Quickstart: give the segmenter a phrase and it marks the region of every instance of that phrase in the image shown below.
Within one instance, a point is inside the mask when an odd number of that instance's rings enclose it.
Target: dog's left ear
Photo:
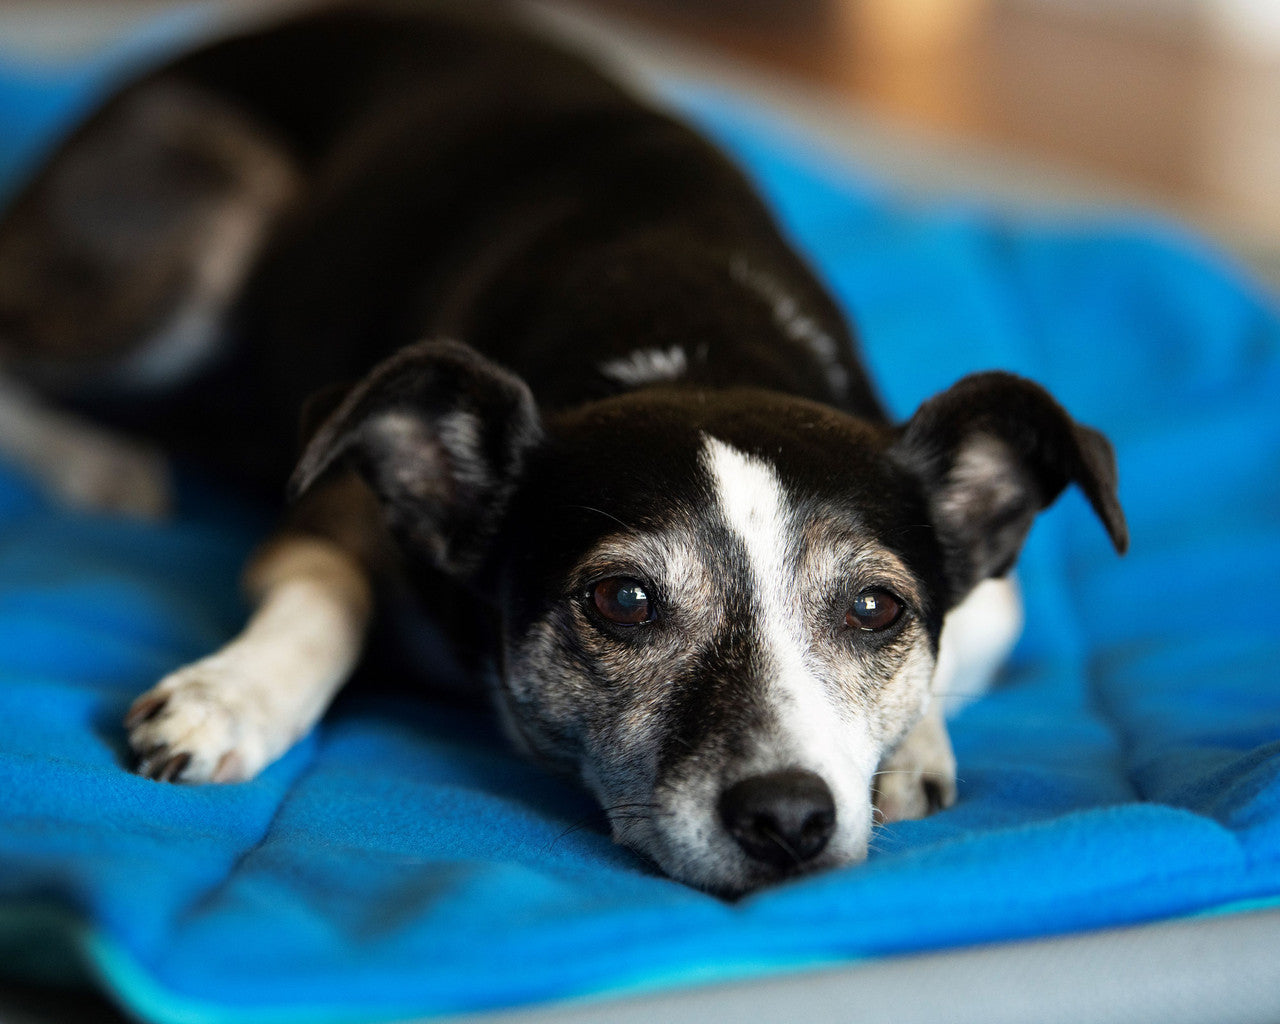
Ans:
[[[296,500],[338,465],[347,465],[362,476],[382,503],[391,530],[401,542],[452,575],[464,577],[477,567],[498,529],[522,473],[526,454],[543,436],[536,406],[527,384],[466,345],[445,341],[410,345],[383,362],[349,392],[314,432],[290,481],[290,496]]]
[[[1112,447],[1100,432],[1075,422],[1041,386],[1004,372],[973,374],[922,405],[904,427],[890,452],[896,461],[922,482],[943,551],[955,601],[984,578],[1003,575],[1013,566],[1036,513],[1051,504],[1069,483],[1078,484],[1105,527],[1118,553],[1128,547],[1128,530],[1117,496],[1117,473]]]

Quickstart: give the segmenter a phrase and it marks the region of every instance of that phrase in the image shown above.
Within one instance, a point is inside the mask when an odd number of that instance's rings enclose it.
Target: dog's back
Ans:
[[[586,64],[500,18],[425,11],[417,4],[383,4],[325,10],[203,47],[128,87],[79,130],[19,199],[0,230],[0,360],[77,407],[277,496],[297,454],[300,412],[318,392],[310,421],[328,409],[323,390],[348,385],[389,353],[422,337],[458,337],[525,376],[545,408],[577,403],[668,374],[691,384],[760,384],[880,417],[837,310],[784,241],[742,175],[710,145],[675,120],[642,105]],[[795,343],[780,351],[780,327]]]

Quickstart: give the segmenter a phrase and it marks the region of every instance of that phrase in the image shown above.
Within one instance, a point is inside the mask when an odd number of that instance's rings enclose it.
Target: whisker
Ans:
[[[666,811],[659,809],[657,805],[650,805],[646,807],[640,806],[633,809],[627,809],[610,812],[608,816],[610,820],[647,820],[659,817],[673,817],[677,813],[673,811]]]
[[[548,845],[548,849],[552,846],[576,832],[581,830],[590,824],[594,815],[580,819],[571,824],[556,836]]]
[[[573,822],[562,831],[548,844],[548,848],[571,835],[600,821],[600,814],[604,815],[605,822],[618,821],[648,820],[655,816],[670,816],[671,812],[663,812],[658,810],[659,805],[651,802],[636,802],[632,803],[622,803],[601,808],[597,811]]]
[[[602,807],[601,809],[607,816],[618,811],[645,810],[651,810],[659,807],[658,803],[650,802],[635,802],[631,803],[621,803]]]
[[[591,506],[577,504],[561,505],[560,508],[571,509],[578,509],[596,513],[614,521],[630,532],[635,532],[635,528],[625,522],[615,515],[604,510]]]

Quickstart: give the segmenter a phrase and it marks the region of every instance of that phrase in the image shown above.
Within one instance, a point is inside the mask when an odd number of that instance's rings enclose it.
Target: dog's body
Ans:
[[[582,62],[505,25],[378,6],[320,12],[198,50],[127,88],[65,144],[0,225],[0,357],[6,370],[78,410],[151,440],[261,493],[280,494],[292,469],[295,503],[247,573],[259,607],[244,633],[221,651],[168,677],[133,706],[128,727],[145,775],[179,781],[234,780],[254,775],[315,722],[358,660],[375,608],[406,592],[476,640],[500,715],[520,747],[577,775],[603,802],[616,836],[683,881],[726,893],[865,856],[875,795],[887,818],[918,816],[954,800],[954,766],[936,701],[938,660],[951,677],[989,668],[992,650],[964,655],[976,635],[998,654],[1017,629],[1007,574],[1034,515],[1072,481],[1081,485],[1120,549],[1126,542],[1109,446],[1030,383],[997,373],[968,378],[895,428],[873,394],[836,306],[787,244],[740,172],[688,128],[640,104]],[[940,641],[947,616],[980,620],[968,647]],[[66,491],[86,474],[62,464],[41,470]]]

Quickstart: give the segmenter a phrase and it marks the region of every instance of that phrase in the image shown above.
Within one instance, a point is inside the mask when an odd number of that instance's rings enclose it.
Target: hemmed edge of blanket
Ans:
[[[383,1024],[456,1015],[583,1004],[682,989],[693,989],[769,977],[811,973],[881,962],[886,956],[818,958],[801,954],[760,958],[734,957],[721,963],[695,962],[678,955],[666,964],[651,964],[641,971],[616,970],[612,976],[584,986],[565,985],[564,990],[536,1000],[411,1000],[399,1006],[373,1009],[298,1003],[268,1007],[251,1007],[186,996],[163,985],[124,947],[69,909],[50,904],[5,905],[0,904],[0,979],[7,977],[58,987],[95,989],[128,1013],[153,1024]],[[1039,938],[1085,935],[1115,928],[1151,926],[1280,909],[1279,895],[1227,902],[1148,921],[1118,922],[1103,928],[1047,933]],[[919,950],[902,956],[939,954],[966,948],[962,946]]]

